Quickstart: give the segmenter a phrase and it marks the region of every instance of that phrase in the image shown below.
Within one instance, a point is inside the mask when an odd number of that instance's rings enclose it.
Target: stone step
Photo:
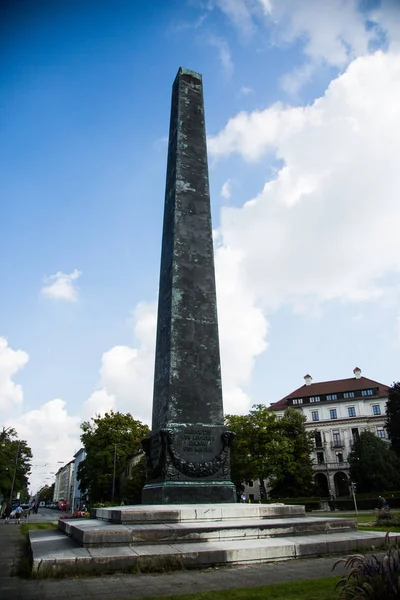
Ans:
[[[107,571],[136,570],[143,572],[147,570],[155,571],[171,568],[202,568],[208,566],[243,564],[255,562],[263,562],[335,554],[343,555],[356,551],[371,551],[382,546],[385,542],[385,532],[364,532],[351,530],[341,532],[255,539],[240,539],[229,541],[219,541],[164,544],[132,544],[123,546],[84,548],[60,531],[29,531],[32,552],[33,572],[38,577],[56,576],[61,574],[100,573]],[[396,533],[390,537],[394,541]]]
[[[354,519],[338,518],[299,517],[283,519],[230,519],[222,521],[214,521],[186,522],[163,524],[159,523],[139,524],[116,524],[105,521],[81,519],[59,520],[59,529],[72,538],[81,546],[86,547],[148,544],[185,542],[189,543],[213,541],[229,541],[241,538],[246,539],[257,539],[282,536],[345,531],[356,529],[356,523]]]
[[[92,509],[90,517],[116,523],[167,523],[213,521],[225,521],[231,519],[258,519],[283,518],[305,516],[305,506],[277,504],[249,504],[227,503],[221,504],[155,505],[151,506],[136,505],[132,506],[120,506]]]

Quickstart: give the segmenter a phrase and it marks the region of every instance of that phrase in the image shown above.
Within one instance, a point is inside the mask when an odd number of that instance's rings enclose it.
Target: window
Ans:
[[[384,428],[382,427],[378,427],[377,430],[377,436],[382,439],[385,439],[386,437],[386,433]]]
[[[254,500],[254,494],[249,494],[249,501],[253,502]]]
[[[329,411],[330,415],[330,419],[337,419],[337,410],[335,409],[330,409]]]
[[[324,464],[324,453],[322,452],[317,452],[317,463],[320,464]]]
[[[337,400],[337,394],[329,394],[331,395],[327,395],[326,398],[329,401]]]
[[[293,405],[300,404],[304,403],[303,402],[303,399],[299,398],[300,399],[293,399]]]
[[[341,446],[340,432],[338,431],[333,431],[333,445],[336,447]]]
[[[315,446],[318,448],[322,448],[323,444],[322,445],[322,440],[321,433],[318,431],[316,431],[314,435],[315,442]]]
[[[356,443],[359,439],[359,432],[358,428],[352,428],[351,431],[353,442],[354,443]]]
[[[339,452],[336,452],[336,456],[337,460],[338,463],[342,463],[344,462],[343,457],[343,453]]]
[[[310,401],[311,403],[320,402],[320,396],[316,396],[314,397],[310,397]]]
[[[354,406],[350,406],[352,407],[348,407],[348,416],[351,417],[355,417],[356,415],[356,411]]]
[[[343,396],[345,398],[354,398],[354,392],[346,392],[348,393],[344,393]]]
[[[367,389],[369,390],[362,390],[361,393],[362,396],[372,396],[373,394],[373,390],[371,389]]]
[[[376,416],[382,415],[381,414],[381,410],[380,405],[373,405],[372,407],[373,411],[373,415]]]
[[[319,421],[319,411],[312,411],[311,413],[312,417],[312,421]]]
[[[253,487],[253,482],[254,481],[250,480],[248,482],[248,487]]]

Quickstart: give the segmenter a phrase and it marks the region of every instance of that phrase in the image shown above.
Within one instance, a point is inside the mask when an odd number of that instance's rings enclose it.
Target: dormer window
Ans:
[[[337,400],[337,394],[330,394],[326,396],[326,400],[328,401],[332,401]]]
[[[363,390],[361,391],[361,395],[365,397],[366,396],[372,396],[373,394],[373,390],[371,389],[366,389],[368,390]]]
[[[297,398],[299,399],[293,399],[293,402],[292,400],[293,405],[301,404],[303,403],[303,399],[301,398]]]

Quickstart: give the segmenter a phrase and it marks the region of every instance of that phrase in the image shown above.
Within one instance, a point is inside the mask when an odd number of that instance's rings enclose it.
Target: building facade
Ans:
[[[74,458],[73,486],[73,490],[71,507],[73,511],[77,511],[84,505],[87,503],[87,492],[81,492],[79,488],[78,471],[80,463],[86,458],[86,453],[83,447],[77,452],[75,453]]]
[[[314,480],[322,496],[348,496],[350,482],[348,456],[355,442],[363,431],[371,431],[382,439],[388,439],[385,427],[388,386],[362,376],[360,368],[355,367],[353,378],[313,383],[310,375],[304,376],[305,384],[269,407],[281,418],[286,408],[293,407],[302,412],[306,418],[306,429],[314,433],[314,449],[313,453],[314,469]]]
[[[55,481],[55,486],[54,490],[53,501],[58,502],[62,500],[66,501],[68,506],[71,507],[72,506],[74,483],[74,459],[66,465],[62,467],[57,471]]]

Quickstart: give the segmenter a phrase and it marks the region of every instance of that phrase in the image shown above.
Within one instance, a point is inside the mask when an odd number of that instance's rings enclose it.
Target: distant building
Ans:
[[[86,458],[86,453],[84,448],[82,448],[75,453],[74,458],[73,488],[72,501],[71,506],[73,511],[79,510],[83,505],[87,503],[87,492],[81,492],[79,488],[78,471],[80,463]]]
[[[371,431],[381,439],[388,439],[385,426],[388,386],[362,376],[360,368],[355,367],[353,378],[313,383],[310,375],[304,376],[305,384],[269,407],[279,418],[283,416],[285,409],[291,407],[301,411],[307,419],[306,429],[314,432],[314,450],[312,454],[314,462],[314,479],[321,492],[321,495],[344,496],[349,494],[349,468],[348,457],[354,443],[363,431]]]
[[[59,502],[64,499],[71,508],[72,505],[73,496],[74,478],[74,459],[67,464],[59,469],[57,473],[56,472],[55,485],[53,499],[55,502]]]

